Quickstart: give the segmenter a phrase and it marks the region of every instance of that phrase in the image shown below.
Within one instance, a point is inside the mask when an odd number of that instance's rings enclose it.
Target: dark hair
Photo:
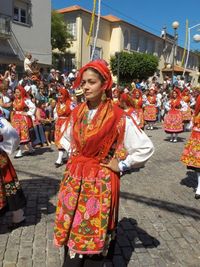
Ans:
[[[94,72],[96,74],[97,74],[102,84],[105,82],[105,78],[95,69],[91,67],[90,67],[87,69],[85,70],[90,70]]]

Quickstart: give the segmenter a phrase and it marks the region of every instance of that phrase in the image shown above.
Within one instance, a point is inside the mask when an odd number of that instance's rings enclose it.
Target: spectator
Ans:
[[[32,66],[33,60],[32,62],[32,57],[31,53],[27,53],[24,60],[24,70],[26,74],[30,77],[33,73]]]

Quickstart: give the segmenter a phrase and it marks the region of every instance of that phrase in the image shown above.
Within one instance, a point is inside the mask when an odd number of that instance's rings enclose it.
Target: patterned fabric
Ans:
[[[190,107],[188,106],[187,110],[186,111],[182,111],[182,120],[185,121],[190,121],[192,118],[192,111]]]
[[[165,116],[164,121],[164,129],[166,132],[170,132],[175,133],[181,132],[183,131],[182,114],[180,110],[175,109],[171,109]]]
[[[124,149],[123,143],[125,124],[125,119],[123,111],[109,101],[106,102],[100,105],[94,117],[90,122],[88,119],[88,109],[85,103],[76,108],[72,113],[73,123],[73,138],[72,142],[73,154],[68,161],[65,174],[60,186],[56,215],[54,235],[55,244],[59,246],[67,245],[71,251],[80,254],[98,254],[104,251],[107,243],[109,231],[114,230],[118,216],[119,192],[119,178],[117,174],[99,164],[102,162],[107,162],[110,157],[126,157],[126,152]]]
[[[25,143],[30,141],[29,130],[28,122],[27,120],[27,116],[26,116],[19,114],[14,114],[12,118],[12,125],[16,130],[18,134],[20,139],[20,143]]]
[[[0,151],[0,169],[1,169],[5,168],[8,163],[8,160],[5,154]]]
[[[1,151],[0,152],[0,161],[5,163],[1,165],[0,170],[0,213],[6,206],[8,211],[16,210],[25,206],[26,202],[25,198],[24,196],[14,168],[9,158],[5,152]]]
[[[200,168],[200,132],[198,132],[192,131],[191,135],[186,145],[185,146],[181,159],[182,162],[188,166],[198,168]]]
[[[149,106],[145,106],[144,111],[144,120],[147,121],[152,121],[152,122],[156,121],[157,117],[157,107],[156,109],[155,105],[147,105]]]
[[[30,141],[29,129],[33,127],[33,125],[31,117],[26,115],[21,114],[22,112],[27,110],[27,107],[23,99],[15,99],[13,103],[13,106],[15,110],[12,115],[11,118],[11,123],[12,125],[16,130],[18,134],[20,139],[20,143],[26,143]]]
[[[56,107],[56,111],[58,115],[58,117],[55,123],[55,142],[58,148],[60,148],[59,142],[62,135],[62,133],[61,129],[63,125],[69,118],[71,112],[70,107],[70,101],[66,101],[66,103],[62,104],[61,103],[57,103]]]
[[[193,129],[190,137],[188,141],[185,146],[183,153],[181,157],[181,161],[188,166],[198,168],[200,168],[200,112],[198,115],[193,118]]]

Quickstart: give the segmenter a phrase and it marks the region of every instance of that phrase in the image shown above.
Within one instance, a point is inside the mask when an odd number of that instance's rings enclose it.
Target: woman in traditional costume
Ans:
[[[32,134],[36,134],[34,132],[33,121],[36,108],[35,104],[28,98],[25,90],[24,87],[23,87],[19,85],[15,90],[15,98],[13,104],[13,111],[11,116],[11,120],[12,126],[16,129],[20,139],[20,145],[17,153],[15,157],[15,158],[19,158],[23,156],[23,153],[24,145],[28,145],[27,146],[29,150],[29,153],[33,153],[34,151],[33,147],[31,142],[35,140],[32,139]]]
[[[58,157],[55,163],[55,166],[58,167],[62,165],[63,165],[63,160],[64,152],[65,150],[61,147],[59,143],[61,136],[62,130],[62,126],[66,123],[69,118],[71,111],[71,100],[68,92],[67,89],[63,88],[59,88],[58,91],[58,102],[56,106],[56,113],[55,118],[56,116],[55,123],[55,143],[58,149]]]
[[[188,88],[185,88],[182,93],[182,100],[187,104],[186,108],[182,111],[182,118],[184,125],[184,130],[185,130],[189,129],[189,125],[191,121],[192,117],[192,108],[194,108],[195,104],[195,98],[191,96],[190,92]]]
[[[144,129],[144,120],[143,103],[143,99],[141,90],[135,89],[133,92],[133,96],[132,94],[133,100],[133,104],[134,112],[135,112],[138,119],[139,123],[138,127],[142,129]]]
[[[119,101],[120,97],[120,92],[118,88],[116,88],[112,91],[112,95],[113,103],[119,106],[120,104],[120,99]]]
[[[19,143],[19,137],[16,131],[6,119],[2,117],[1,109],[0,112],[0,216],[4,215],[8,211],[12,212],[12,223],[11,227],[14,228],[18,227],[25,220],[23,208],[24,208],[26,204],[26,200],[19,182],[14,168],[7,154],[11,154],[18,147]]]
[[[188,141],[185,146],[181,159],[182,162],[190,169],[196,170],[195,171],[197,175],[198,183],[196,191],[195,196],[196,199],[200,199],[200,94],[197,99],[193,119],[193,125],[192,132]]]
[[[120,105],[119,105],[124,111],[127,115],[128,116],[132,117],[134,121],[138,126],[139,128],[140,121],[134,108],[134,104],[133,100],[130,95],[126,93],[122,93],[120,96]]]
[[[147,125],[147,129],[153,130],[155,122],[156,122],[157,118],[157,102],[155,90],[152,88],[150,89],[145,102],[144,113],[144,120],[146,121]]]
[[[182,114],[181,109],[185,108],[187,106],[185,102],[181,100],[181,93],[179,89],[176,88],[172,90],[171,96],[168,102],[166,102],[165,107],[168,113],[165,115],[164,120],[164,129],[166,133],[170,133],[170,142],[172,142],[176,143],[177,141],[178,133],[182,132],[183,131],[183,127]]]
[[[102,266],[102,262],[108,250],[110,240],[117,224],[118,214],[120,181],[119,176],[120,172],[127,170],[131,168],[143,166],[152,154],[154,150],[151,140],[147,137],[145,133],[136,126],[131,118],[126,115],[123,110],[113,103],[110,99],[106,97],[110,92],[112,85],[112,80],[110,72],[104,61],[97,60],[88,63],[80,69],[79,73],[73,87],[77,88],[81,85],[85,95],[86,101],[74,109],[71,115],[70,122],[60,142],[67,151],[71,151],[70,157],[67,164],[65,174],[60,186],[56,214],[54,234],[54,241],[57,246],[65,246],[65,258],[63,267],[78,266]]]

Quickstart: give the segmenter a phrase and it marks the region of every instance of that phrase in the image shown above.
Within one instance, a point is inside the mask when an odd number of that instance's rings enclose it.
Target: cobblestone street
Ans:
[[[190,133],[181,133],[177,143],[170,143],[160,125],[156,129],[152,131],[145,131],[152,140],[155,146],[155,152],[144,168],[121,177],[120,215],[116,247],[113,266],[118,267],[156,266],[160,267],[169,266],[175,266],[200,267],[200,200],[194,200],[194,191],[197,181],[193,171],[187,169],[179,160],[184,144]],[[64,250],[55,248],[52,241],[53,237],[53,226],[57,192],[65,167],[55,169],[54,165],[57,155],[56,149],[53,145],[52,148],[38,148],[33,156],[25,156],[19,159],[12,160],[27,198],[26,217],[26,225],[11,232],[7,230],[7,223],[11,221],[9,215],[0,220],[0,267],[44,267],[61,267]]]

